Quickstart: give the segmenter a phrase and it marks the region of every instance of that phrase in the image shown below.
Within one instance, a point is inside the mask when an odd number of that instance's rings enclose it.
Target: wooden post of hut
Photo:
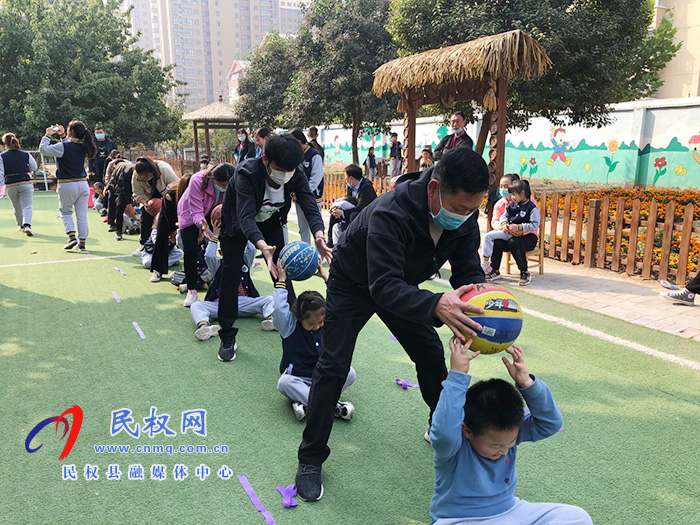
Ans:
[[[224,103],[220,94],[218,101],[183,115],[183,121],[193,122],[195,155],[195,162],[199,162],[198,124],[203,125],[205,133],[205,146],[207,155],[211,157],[210,138],[210,130],[223,129],[236,129],[242,125],[241,118],[237,116],[235,109],[231,104]]]

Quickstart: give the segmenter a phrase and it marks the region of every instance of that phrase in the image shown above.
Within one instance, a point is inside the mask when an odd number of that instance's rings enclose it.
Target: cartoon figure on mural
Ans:
[[[573,146],[570,142],[566,141],[566,132],[564,128],[560,127],[556,128],[552,127],[550,135],[551,142],[554,146],[554,152],[552,155],[551,159],[546,162],[546,165],[553,166],[557,158],[566,164],[566,166],[570,166],[571,162],[571,157],[566,155],[566,149]]]
[[[700,133],[699,135],[695,135],[690,138],[689,143],[689,148],[693,150],[693,157],[696,162],[700,165],[700,155],[697,150],[700,145]]]
[[[340,141],[339,137],[337,134],[334,138],[333,142],[333,146],[334,150],[333,153],[333,157],[334,159],[339,161],[341,160]]]

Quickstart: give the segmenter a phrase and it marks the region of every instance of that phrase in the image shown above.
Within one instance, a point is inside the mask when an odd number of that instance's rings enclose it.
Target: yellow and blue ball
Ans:
[[[499,352],[509,347],[515,342],[521,331],[523,322],[522,309],[513,295],[507,290],[491,283],[481,283],[475,285],[473,289],[461,296],[461,300],[472,305],[484,308],[484,314],[476,314],[472,312],[465,312],[471,318],[481,325],[482,329],[472,341],[471,350],[479,351],[483,354],[491,354]]]

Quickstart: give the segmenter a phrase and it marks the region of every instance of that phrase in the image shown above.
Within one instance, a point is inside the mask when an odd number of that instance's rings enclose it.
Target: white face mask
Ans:
[[[282,185],[290,181],[296,171],[286,172],[281,170],[271,169],[269,175],[272,180],[278,185]]]

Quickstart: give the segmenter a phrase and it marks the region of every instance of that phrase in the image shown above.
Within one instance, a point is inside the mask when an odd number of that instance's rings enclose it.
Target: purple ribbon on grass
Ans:
[[[239,475],[238,479],[257,511],[261,513],[265,519],[268,525],[276,525],[276,523],[270,512],[264,507],[245,475]]]
[[[121,301],[116,292],[114,291],[112,291],[112,294],[114,298],[117,303],[121,303]]]
[[[392,335],[391,334],[387,334],[387,337],[393,340],[398,342],[398,339]]]
[[[146,335],[144,333],[141,329],[136,321],[132,322],[132,323],[135,329],[141,338],[142,339],[146,339]]]
[[[420,388],[418,384],[414,384],[405,379],[396,378],[395,380],[397,384],[403,388],[404,390],[410,388],[408,387],[416,388]]]
[[[297,496],[297,489],[295,483],[286,487],[279,485],[277,489],[283,497],[283,505],[285,508],[289,508],[299,505],[294,499],[295,496]]]
[[[121,274],[121,275],[126,276],[126,273],[122,270],[119,268],[115,266],[113,268]]]

